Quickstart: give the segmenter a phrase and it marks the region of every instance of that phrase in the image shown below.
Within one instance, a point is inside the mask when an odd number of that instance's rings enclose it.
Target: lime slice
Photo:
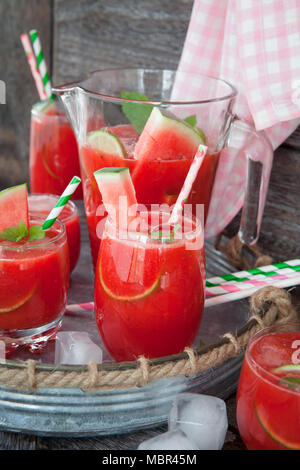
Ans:
[[[274,431],[269,423],[268,424],[264,418],[263,419],[262,413],[259,409],[257,405],[255,403],[254,407],[257,419],[264,430],[273,441],[285,448],[291,450],[300,450],[300,439],[299,442],[292,442],[287,440],[281,436],[275,431]]]
[[[54,173],[51,169],[46,160],[46,158],[43,152],[42,154],[42,162],[44,167],[46,171],[51,177],[55,179],[59,179],[59,176]]]
[[[0,314],[8,313],[16,310],[21,307],[30,300],[34,293],[36,289],[36,286],[34,286],[30,291],[23,299],[19,300],[14,304],[13,305],[9,305],[3,306],[0,305]]]
[[[276,368],[272,369],[272,371],[270,371],[274,373],[289,372],[300,372],[300,364],[285,364],[287,365],[280,366]]]
[[[114,155],[125,158],[127,154],[125,149],[121,142],[113,133],[109,131],[104,129],[93,131],[87,136],[87,142],[89,146],[97,150],[99,150],[109,154]]]
[[[99,277],[101,285],[106,294],[111,298],[115,300],[125,302],[129,302],[136,301],[144,299],[149,296],[157,289],[160,284],[160,282],[161,276],[159,275],[152,285],[144,290],[144,291],[136,295],[131,296],[129,295],[119,295],[115,293],[110,289],[108,287],[105,282],[103,278],[101,267],[101,262],[100,264],[99,273]]]
[[[46,100],[38,102],[33,105],[33,110],[37,112],[38,113],[49,113],[51,110],[51,113],[54,113],[54,110],[56,113],[56,105],[54,100],[52,99],[48,99],[50,100]]]
[[[141,300],[149,296],[160,286],[161,272],[160,260],[158,254],[150,250],[146,250],[142,257],[140,255],[140,249],[135,247],[129,247],[125,253],[121,251],[118,257],[118,261],[114,260],[111,254],[110,244],[103,244],[101,247],[101,256],[99,266],[99,279],[103,289],[109,297],[115,300],[126,302],[127,301],[136,301]],[[118,271],[118,264],[122,264],[122,259],[125,255],[125,259],[127,276],[124,280],[120,279]],[[145,265],[149,267],[145,271]],[[130,266],[127,265],[130,260]]]

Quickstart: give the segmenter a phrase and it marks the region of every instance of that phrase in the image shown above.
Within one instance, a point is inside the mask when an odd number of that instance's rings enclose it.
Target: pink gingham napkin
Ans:
[[[257,130],[264,132],[269,139],[274,150],[296,129],[300,122],[300,0],[195,0],[186,39],[178,69],[187,72],[205,74],[222,78],[233,84],[239,92],[233,111],[240,118],[254,124]],[[222,153],[216,176],[205,232],[207,238],[217,235],[232,219],[242,207],[245,188],[246,160],[236,158],[237,152],[226,148]],[[266,157],[267,172],[271,170],[272,158]]]

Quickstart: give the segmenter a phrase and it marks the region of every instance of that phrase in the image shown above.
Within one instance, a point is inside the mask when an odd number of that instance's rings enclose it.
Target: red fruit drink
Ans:
[[[98,150],[87,144],[81,147],[80,151],[81,167],[85,204],[85,208],[88,225],[92,256],[94,264],[96,264],[102,231],[104,226],[103,217],[105,213],[102,202],[93,173],[104,167],[123,167],[127,166],[130,170],[138,203],[147,204],[164,204],[173,205],[176,201],[188,172],[197,147],[191,152],[173,151],[172,141],[168,143],[170,149],[168,158],[147,158],[141,165],[135,154],[136,145],[138,136],[131,125],[123,125],[106,129],[118,138],[125,150],[126,157]],[[213,183],[218,162],[219,154],[206,154],[204,161],[193,185],[187,204],[204,204],[204,220],[207,215]],[[177,156],[173,159],[174,152]]]
[[[65,114],[58,111],[56,103],[50,101],[46,103],[39,103],[32,108],[31,117],[30,144],[30,187],[32,193],[43,193],[61,195],[73,176],[80,173],[80,168],[78,150],[76,139],[72,129]],[[82,190],[80,186],[75,194],[75,199],[82,199]]]
[[[123,234],[121,230],[116,233],[114,225],[108,220],[100,247],[95,282],[95,317],[100,334],[107,349],[113,358],[118,361],[127,361],[136,360],[140,355],[150,358],[174,354],[182,351],[193,343],[201,321],[204,302],[205,265],[202,229],[190,237],[183,235],[173,239],[169,232],[166,238],[156,239],[152,232],[153,226],[157,227],[157,213],[152,212],[145,216],[151,223],[148,230]]]
[[[69,276],[69,257],[65,229],[61,221],[57,221],[46,233],[45,238],[39,240],[12,242],[0,240],[0,328],[1,340],[6,340],[9,348],[24,343],[33,351],[40,348],[58,328],[65,309]],[[30,225],[42,224],[45,216],[31,211]]]
[[[80,242],[81,240],[79,214],[75,205],[72,201],[69,201],[59,216],[59,219],[65,224],[70,260],[70,274],[75,269],[80,255]],[[48,215],[59,199],[59,196],[48,194],[34,194],[29,196],[28,200],[30,209],[43,214]]]
[[[237,421],[241,437],[249,450],[269,450],[300,449],[300,325],[294,324],[281,325],[264,329],[252,338],[247,349],[239,383],[237,399]]]

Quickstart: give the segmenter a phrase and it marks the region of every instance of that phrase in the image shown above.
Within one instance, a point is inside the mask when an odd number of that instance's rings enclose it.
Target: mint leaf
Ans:
[[[138,134],[140,134],[144,128],[147,121],[152,111],[153,106],[148,105],[140,103],[131,103],[127,102],[122,104],[122,110],[128,119],[131,123]],[[123,89],[120,93],[121,98],[126,99],[145,101],[149,101],[149,98],[147,96],[140,94],[136,92],[128,92]]]
[[[23,238],[28,236],[28,231],[25,225],[22,221],[20,221],[18,227],[19,232],[17,237],[15,241],[17,242],[23,239]]]
[[[197,122],[197,119],[195,114],[190,116],[189,116],[184,119],[184,121],[193,127],[196,126]]]
[[[18,226],[14,227],[10,227],[6,229],[0,233],[0,238],[4,240],[18,242],[28,237],[28,242],[36,239],[41,239],[45,237],[45,233],[41,225],[34,225],[30,227],[29,232],[24,223],[20,221]]]
[[[11,241],[17,241],[17,240],[19,236],[19,227],[11,227],[6,229],[0,233],[0,238],[4,240]]]
[[[42,227],[41,225],[32,225],[29,230],[29,236],[28,241],[31,241],[37,239],[43,239],[45,236],[45,232]]]

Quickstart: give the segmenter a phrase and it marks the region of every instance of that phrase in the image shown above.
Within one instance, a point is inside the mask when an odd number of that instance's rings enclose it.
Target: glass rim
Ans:
[[[209,79],[218,83],[222,83],[229,88],[229,93],[221,97],[202,100],[178,101],[167,101],[163,100],[159,101],[153,100],[139,100],[127,99],[104,93],[95,92],[86,88],[83,83],[94,75],[105,72],[119,72],[130,71],[135,72],[139,71],[158,72],[178,72],[174,69],[169,69],[145,67],[129,68],[117,68],[99,69],[92,71],[88,74],[82,80],[70,82],[62,85],[53,87],[52,92],[58,96],[62,95],[66,92],[70,92],[78,89],[95,98],[105,101],[109,101],[117,103],[141,103],[153,106],[170,106],[174,105],[182,107],[189,105],[196,105],[221,102],[222,101],[230,100],[237,96],[238,92],[236,88],[232,84],[225,80],[218,77],[208,75],[181,71],[185,74]]]
[[[49,97],[48,99],[35,102],[31,107],[31,115],[34,116],[42,116],[48,120],[64,120],[69,123],[68,117],[67,116],[62,106],[60,105],[61,109],[60,111],[56,110],[55,114],[48,114],[41,109],[36,108],[37,105],[48,102],[51,103],[51,99]],[[54,100],[55,103],[59,103],[59,102],[56,96]]]
[[[48,198],[52,198],[56,200],[56,202],[59,200],[60,196],[58,195],[53,194],[49,193],[30,193],[28,196],[28,201],[32,198],[37,197]],[[67,221],[71,220],[74,214],[78,215],[78,211],[77,207],[73,201],[69,200],[66,205],[66,207],[70,205],[72,209],[72,213],[66,217],[64,217],[64,220]],[[38,209],[34,209],[34,207],[31,211],[43,213]],[[49,209],[49,213],[53,207],[52,205]],[[59,215],[58,218],[60,217]]]
[[[204,234],[203,225],[199,217],[192,215],[183,217],[185,219],[191,221],[196,230],[190,230],[187,232],[181,232],[182,234],[181,238],[174,237],[173,241],[167,237],[159,239],[151,236],[151,234],[156,232],[145,233],[136,231],[129,231],[124,229],[120,229],[115,226],[114,222],[110,216],[107,216],[105,224],[105,231],[110,236],[117,240],[132,243],[139,243],[150,246],[151,240],[157,247],[161,246],[168,247],[181,244],[192,243],[196,239],[200,237],[204,245]],[[137,213],[155,213],[160,214],[162,213],[170,216],[171,213],[167,211],[158,209],[148,211],[138,210]],[[113,230],[113,235],[109,233],[109,230]],[[193,237],[188,238],[189,233]],[[167,226],[167,223],[163,224]]]
[[[64,237],[66,241],[66,229],[64,224],[60,219],[56,219],[53,225],[58,224],[60,227],[60,232],[51,239],[46,241],[44,238],[39,240],[35,240],[35,244],[27,244],[31,242],[29,242],[25,245],[15,246],[7,245],[5,244],[6,240],[0,241],[0,254],[2,250],[23,251],[27,251],[31,249],[35,249],[49,246],[61,241]],[[29,215],[33,214],[33,217],[40,217],[44,222],[45,218],[45,214],[38,211],[29,210]]]
[[[255,369],[260,378],[265,381],[269,383],[271,386],[276,387],[288,392],[292,392],[298,394],[300,393],[300,384],[293,388],[290,387],[291,383],[289,381],[285,381],[284,378],[277,375],[268,370],[257,362],[252,355],[250,350],[253,343],[260,337],[262,337],[269,333],[278,331],[282,328],[287,328],[286,331],[298,331],[300,334],[300,322],[287,322],[273,325],[263,328],[256,332],[250,339],[247,345],[246,352],[245,356],[249,359],[249,363],[251,363]],[[292,328],[293,327],[298,329],[293,330],[288,328]],[[273,382],[276,381],[277,383]]]

